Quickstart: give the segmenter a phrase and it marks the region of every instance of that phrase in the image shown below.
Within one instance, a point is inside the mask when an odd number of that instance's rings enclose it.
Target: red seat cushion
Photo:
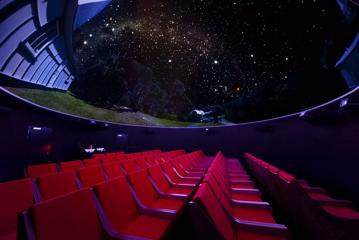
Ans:
[[[336,216],[336,217],[354,219],[359,219],[359,212],[354,210],[354,209],[347,207],[343,207],[333,206],[323,205],[322,208],[330,214]]]
[[[245,183],[235,183],[231,184],[231,188],[241,188],[248,189],[252,189],[254,188],[253,184],[248,182],[243,182]]]
[[[275,223],[275,221],[272,216],[271,211],[263,209],[258,209],[246,207],[239,207],[237,206],[233,208],[233,213],[235,217],[242,220],[255,221],[270,223]]]
[[[38,240],[49,240],[47,239],[56,240],[77,240],[81,239],[92,240],[103,240],[103,233],[92,197],[92,192],[88,189],[84,189],[73,193],[38,204],[31,208],[33,222],[36,228],[34,228],[35,234]]]
[[[162,239],[163,237],[167,232],[169,228],[171,222],[169,220],[157,218],[149,216],[141,215],[141,216],[137,218],[123,229],[123,232],[127,234],[143,237],[150,239]]]
[[[166,193],[170,194],[174,194],[189,195],[192,193],[192,190],[187,188],[170,188]]]
[[[183,201],[171,199],[163,198],[161,198],[159,199],[150,205],[150,207],[154,208],[163,209],[175,210],[176,212],[180,211],[183,206],[184,208],[184,204],[185,204]]]
[[[240,176],[230,177],[230,180],[233,181],[248,180],[250,180],[250,177],[245,175],[244,176]]]
[[[57,168],[55,163],[50,163],[52,164],[45,164],[29,166],[27,168],[27,172],[29,177],[31,178],[35,178],[41,176],[41,175],[52,174],[57,172]]]
[[[46,200],[66,194],[77,190],[76,178],[75,177],[75,173],[67,171],[69,172],[64,172],[43,176],[38,178],[37,181],[40,192],[43,200]]]
[[[256,194],[244,193],[232,193],[231,196],[232,199],[242,201],[262,201],[261,196]]]
[[[0,184],[0,236],[6,235],[9,238],[15,234],[16,238],[17,220],[17,214],[28,209],[32,205],[33,201],[32,183],[31,179],[27,178],[27,179],[20,180],[1,183]]]

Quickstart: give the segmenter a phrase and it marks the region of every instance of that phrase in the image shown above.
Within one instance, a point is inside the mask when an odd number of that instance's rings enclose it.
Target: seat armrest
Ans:
[[[272,209],[269,203],[265,202],[251,201],[244,201],[232,200],[232,203],[234,206],[245,207],[259,209],[271,210],[269,211],[273,210]]]
[[[231,187],[231,192],[236,193],[250,194],[254,194],[260,196],[261,196],[261,192],[257,189],[250,189],[240,188],[232,189]]]
[[[141,205],[140,212],[143,214],[153,216],[153,217],[157,217],[174,221],[176,218],[177,214],[175,210],[163,209],[158,209],[147,207],[142,207]]]
[[[170,193],[172,194],[165,193],[164,194],[160,194],[161,197],[170,199],[181,200],[185,200],[190,196],[188,195],[182,194]]]
[[[166,174],[168,173],[163,172],[166,178],[172,187],[186,188],[189,189],[189,188],[192,189],[197,185],[194,184],[178,184],[172,181],[172,179]]]
[[[276,224],[259,222],[251,221],[246,221],[235,219],[234,220],[235,226],[238,231],[245,230],[250,231],[267,234],[271,234],[279,236],[285,236],[289,237],[291,235],[290,234],[286,226],[281,224]]]
[[[196,186],[197,185],[191,184],[179,184],[173,183],[172,186],[178,188],[192,189],[193,190]]]
[[[191,180],[200,181],[202,177],[196,177],[182,176],[178,176],[183,180]]]

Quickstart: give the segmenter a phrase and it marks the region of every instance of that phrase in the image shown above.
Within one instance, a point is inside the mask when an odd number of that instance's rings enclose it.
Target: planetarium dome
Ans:
[[[125,124],[157,126],[183,126],[226,125],[268,119],[304,110],[340,96],[358,84],[358,71],[354,66],[358,57],[356,36],[357,32],[357,6],[355,1],[272,1],[263,4],[258,1],[230,1],[225,3],[206,1],[163,1],[159,0],[143,1],[117,0],[70,0],[66,1],[1,1],[1,63],[2,85],[5,90],[44,107],[69,114],[92,119]]]
[[[233,0],[229,1],[189,0],[0,0],[0,240],[102,240],[109,239],[132,240],[148,239],[171,240],[359,240],[359,150],[359,0]]]

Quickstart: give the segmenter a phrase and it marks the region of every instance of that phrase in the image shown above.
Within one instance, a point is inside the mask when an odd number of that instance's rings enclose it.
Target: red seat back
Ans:
[[[91,187],[97,184],[105,181],[105,180],[101,166],[95,166],[91,167],[88,167],[81,169],[77,171],[82,184],[83,184],[83,187]]]
[[[76,170],[83,167],[82,162],[79,160],[74,160],[76,161],[61,162],[60,165],[62,171]]]
[[[124,174],[122,170],[121,169],[120,164],[115,162],[116,163],[107,163],[103,165],[104,168],[109,179],[112,179],[118,177],[124,176]]]
[[[132,185],[135,191],[142,203],[146,205],[150,205],[157,200],[158,196],[154,188],[151,183],[145,170],[139,170],[141,171],[134,172],[129,174],[129,178]]]
[[[159,189],[163,192],[167,192],[171,187],[171,186],[168,181],[164,175],[160,166],[158,165],[148,168],[148,172],[156,184]]]
[[[57,172],[57,168],[55,163],[51,163],[49,164],[45,164],[28,166],[27,169],[27,171],[28,177],[33,178],[39,177],[39,176],[48,174],[52,174]]]
[[[99,158],[95,158],[93,159],[89,159],[83,160],[83,162],[86,167],[97,166],[101,164],[101,159]]]
[[[140,158],[136,158],[135,160],[138,166],[142,169],[146,169],[148,167],[148,163],[146,161],[145,157],[138,157]]]
[[[77,190],[77,186],[76,179],[74,172],[70,171],[65,171],[67,172],[63,172],[44,176],[38,178],[37,181],[38,186],[42,197],[42,200],[46,200],[66,194]]]
[[[194,197],[194,201],[198,203],[203,206],[205,210],[208,214],[214,225],[220,234],[227,240],[236,240],[236,233],[230,221],[227,217],[225,212],[222,209],[215,196],[210,189],[208,185],[205,183],[201,185],[198,191]]]
[[[179,181],[180,179],[176,173],[175,172],[172,166],[169,162],[166,162],[161,164],[162,168],[173,181]]]
[[[91,191],[88,189],[84,189],[73,193],[38,204],[30,209],[36,237],[39,240],[45,240],[49,239],[54,240],[77,240],[81,239],[92,240],[100,240],[104,239],[103,232],[98,218]]]
[[[119,177],[108,182],[102,183],[95,186],[95,191],[106,214],[106,215],[114,229],[121,230],[134,220],[139,214],[135,202],[128,186],[127,180],[123,177]]]
[[[0,183],[0,236],[8,234],[16,231],[17,227],[17,214],[27,209],[31,206],[33,202],[32,183],[31,179],[27,178],[27,179],[20,180]]]
[[[130,159],[132,160],[126,160],[121,162],[124,169],[128,173],[134,172],[140,170],[139,166],[136,164],[134,159]]]

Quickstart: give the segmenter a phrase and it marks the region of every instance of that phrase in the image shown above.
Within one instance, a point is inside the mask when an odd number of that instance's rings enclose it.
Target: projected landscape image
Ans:
[[[345,83],[335,67],[336,62],[345,49],[347,42],[343,41],[342,15],[335,1],[297,1],[293,0],[245,1],[143,0],[113,0],[103,11],[76,30],[73,37],[74,61],[76,69],[75,77],[67,91],[50,90],[17,86],[6,86],[9,90],[36,103],[65,112],[85,117],[127,124],[165,126],[183,126],[224,125],[265,119],[300,111],[338,96],[347,90]]]

